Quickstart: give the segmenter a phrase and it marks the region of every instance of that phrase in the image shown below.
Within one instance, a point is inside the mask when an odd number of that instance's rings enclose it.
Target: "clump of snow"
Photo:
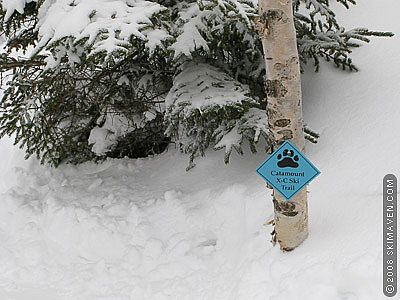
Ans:
[[[240,103],[244,101],[253,101],[246,95],[250,92],[247,86],[240,83],[225,73],[208,64],[202,63],[187,63],[182,66],[182,71],[175,77],[173,86],[165,99],[165,103],[167,108],[174,106],[176,107],[180,105],[188,106],[188,110],[197,109],[201,111],[215,105],[222,106],[229,104]]]
[[[269,135],[270,133],[268,126],[268,119],[266,113],[266,111],[258,108],[250,108],[248,112],[247,111],[242,119],[243,120],[240,124],[240,130],[242,130],[251,129],[255,131],[254,138],[254,142],[258,142],[260,138],[261,135]]]
[[[207,16],[210,12],[206,10],[200,10],[198,3],[187,4],[187,8],[180,13],[180,21],[184,23],[180,32],[176,40],[169,48],[174,51],[175,58],[184,55],[191,57],[191,53],[196,50],[201,49],[208,52],[209,50],[207,43],[201,34],[201,31],[207,29],[202,19]]]
[[[157,47],[163,48],[164,47],[162,42],[168,39],[172,38],[166,31],[159,29],[153,29],[155,30],[150,30],[147,34],[147,40],[146,45],[150,52],[151,55]]]
[[[138,128],[142,128],[145,124],[145,121],[151,119],[151,115],[145,114],[142,116],[138,115],[133,118],[129,119],[122,114],[115,112],[107,112],[105,115],[99,118],[98,123],[99,125],[94,127],[91,131],[88,140],[89,144],[92,144],[92,150],[96,155],[100,156],[105,154],[113,148],[117,143],[119,138],[124,136],[129,133]]]
[[[223,149],[223,148],[227,149],[225,151],[229,153],[231,153],[233,147],[237,149],[241,148],[242,138],[242,134],[238,131],[240,130],[238,125],[236,125],[226,134],[222,137],[214,147],[215,150]]]
[[[230,155],[234,148],[239,154],[243,154],[242,143],[246,140],[251,143],[258,143],[262,135],[267,142],[271,137],[271,133],[268,127],[268,118],[265,110],[254,107],[252,107],[238,120],[237,120],[235,125],[230,129],[223,123],[216,131],[216,143],[213,148],[216,150],[225,149],[225,162],[228,163]],[[255,146],[251,150],[256,153]]]
[[[6,22],[9,18],[10,18],[15,11],[16,11],[21,14],[24,12],[25,5],[31,2],[37,2],[37,0],[2,0],[1,3],[1,4],[3,8],[6,13],[4,18]]]
[[[117,140],[117,139],[116,135],[112,132],[105,128],[101,128],[96,126],[96,127],[91,130],[88,140],[89,144],[92,144],[92,152],[99,156],[106,154],[107,152],[111,150],[112,146],[114,146]]]

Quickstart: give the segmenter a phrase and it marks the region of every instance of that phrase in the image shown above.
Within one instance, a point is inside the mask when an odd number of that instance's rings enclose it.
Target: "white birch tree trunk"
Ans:
[[[293,15],[292,0],[259,0],[259,16],[257,24],[262,40],[266,69],[267,113],[269,126],[273,134],[275,142],[274,150],[286,140],[290,140],[303,152],[305,147],[303,129],[301,84],[300,77],[300,69]],[[278,241],[282,250],[287,251],[292,250],[302,243],[308,236],[308,219],[307,192],[305,188],[288,202],[275,190],[273,194],[274,210],[274,230],[273,241]]]

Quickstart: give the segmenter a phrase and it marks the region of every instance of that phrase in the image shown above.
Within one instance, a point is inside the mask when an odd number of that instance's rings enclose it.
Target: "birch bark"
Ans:
[[[266,70],[267,109],[268,123],[275,140],[274,150],[286,140],[289,140],[304,152],[305,143],[303,131],[302,104],[300,69],[293,15],[293,7],[292,0],[259,0],[259,17],[257,22],[263,46]],[[273,241],[277,241],[284,252],[292,250],[302,243],[308,236],[308,215],[307,192],[304,188],[288,202],[277,192],[273,191],[274,215],[274,224]]]

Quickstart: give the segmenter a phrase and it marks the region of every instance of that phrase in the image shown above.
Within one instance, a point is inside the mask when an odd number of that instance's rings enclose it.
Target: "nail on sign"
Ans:
[[[317,176],[321,173],[296,147],[288,141],[285,141],[278,149],[271,154],[265,162],[258,167],[257,173],[277,191],[285,197],[285,199],[289,200]]]

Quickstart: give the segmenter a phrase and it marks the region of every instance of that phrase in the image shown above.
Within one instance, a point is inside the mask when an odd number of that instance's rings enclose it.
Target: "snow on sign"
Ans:
[[[260,175],[277,191],[283,195],[288,201],[307,184],[313,180],[320,172],[295,146],[288,141],[285,141],[278,149],[271,154],[265,162],[258,167],[257,172]]]

